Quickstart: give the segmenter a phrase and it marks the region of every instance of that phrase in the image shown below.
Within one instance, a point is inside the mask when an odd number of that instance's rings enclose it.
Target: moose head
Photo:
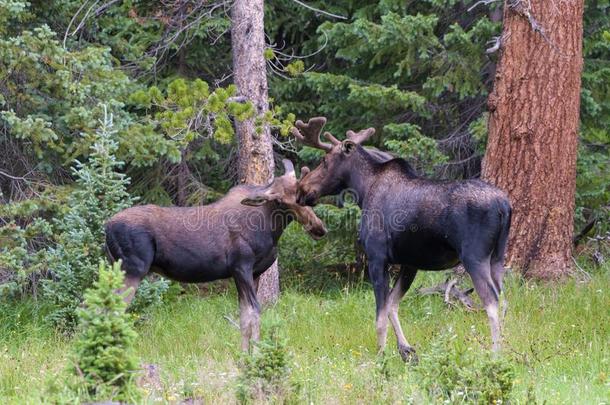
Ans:
[[[319,239],[325,235],[327,231],[323,222],[316,215],[312,208],[297,204],[297,189],[298,181],[295,174],[294,166],[289,159],[282,160],[285,172],[284,175],[275,178],[269,185],[261,187],[254,187],[246,197],[241,200],[241,204],[251,206],[262,206],[269,203],[274,203],[278,205],[279,209],[289,211],[299,223],[301,223],[312,238]],[[302,173],[307,173],[308,169],[302,171]]]
[[[345,187],[345,183],[351,174],[354,157],[359,149],[363,149],[359,146],[372,136],[375,132],[374,127],[355,132],[350,130],[346,132],[346,140],[340,141],[328,132],[324,132],[324,136],[330,143],[320,141],[320,135],[326,123],[326,117],[316,117],[310,119],[307,124],[297,121],[291,132],[299,141],[308,146],[327,152],[321,163],[311,173],[306,166],[302,170],[303,175],[298,185],[297,202],[309,206],[315,205],[321,196],[337,194]],[[371,150],[372,154],[368,156],[378,161],[386,161],[392,159],[391,155],[375,150]]]

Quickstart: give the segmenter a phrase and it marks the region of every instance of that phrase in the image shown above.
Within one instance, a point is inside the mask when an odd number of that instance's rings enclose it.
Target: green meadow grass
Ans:
[[[390,331],[385,365],[381,366],[375,347],[373,292],[367,283],[345,283],[335,280],[317,294],[293,279],[284,289],[278,303],[263,312],[262,332],[272,324],[282,325],[291,359],[291,378],[299,387],[297,403],[425,403],[412,367],[402,363],[396,351],[394,336]],[[528,389],[540,404],[610,404],[610,271],[608,267],[595,272],[590,282],[570,281],[562,285],[550,286],[524,282],[518,277],[508,275],[505,295],[510,305],[504,323],[505,348],[503,354],[516,366],[515,387],[511,403],[527,403]],[[155,310],[138,328],[137,354],[150,375],[140,378],[140,385],[144,388],[141,403],[179,403],[185,399],[196,398],[206,403],[234,403],[239,360],[239,331],[226,319],[238,320],[237,303],[234,287],[204,297],[188,294]],[[71,397],[65,395],[66,367],[70,358],[70,341],[47,328],[42,320],[42,312],[32,302],[0,307],[0,404],[11,404],[61,402]],[[441,274],[421,273],[400,306],[400,316],[405,334],[420,355],[425,354],[436,336],[449,330],[463,344],[476,349],[489,346],[489,335],[486,315],[481,311],[472,313],[460,308],[447,308],[441,296],[418,296],[414,290],[422,285],[429,286],[443,279]]]

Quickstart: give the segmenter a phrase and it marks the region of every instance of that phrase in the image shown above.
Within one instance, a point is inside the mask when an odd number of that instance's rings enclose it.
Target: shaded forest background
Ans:
[[[87,220],[93,233],[89,240],[93,251],[104,216],[132,203],[194,205],[214,201],[236,182],[236,144],[233,121],[251,116],[252,106],[237,102],[232,79],[230,2],[192,1],[32,1],[0,0],[0,276],[5,294],[29,294],[48,270],[59,275],[62,262],[80,263],[83,259],[61,257],[62,241],[78,241],[73,232]],[[374,126],[377,131],[373,144],[407,159],[420,171],[436,178],[478,178],[487,137],[487,97],[492,85],[497,60],[496,41],[501,32],[501,4],[450,0],[407,1],[311,1],[308,8],[296,1],[266,1],[267,64],[272,111],[263,119],[273,127],[275,155],[292,159],[297,167],[316,164],[320,152],[297,144],[287,133],[294,120],[323,114],[329,118],[328,130],[340,138],[348,130]],[[575,229],[591,228],[580,249],[600,264],[608,244],[610,185],[610,29],[608,25],[609,2],[586,1],[584,54]],[[355,226],[359,212],[353,205],[341,211],[329,204],[316,209],[332,230],[329,238],[315,243],[300,232],[288,232],[282,241],[281,268],[305,270],[355,262]],[[74,162],[90,162],[90,170]]]

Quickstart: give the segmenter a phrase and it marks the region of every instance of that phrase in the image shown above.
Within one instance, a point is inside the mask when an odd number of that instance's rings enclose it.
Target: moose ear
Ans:
[[[265,189],[267,190],[255,191],[241,200],[241,205],[254,206],[260,206],[270,201],[279,200],[281,199],[281,195],[275,192],[271,189]]]
[[[306,166],[304,166],[301,168],[301,172],[300,179],[298,180],[302,180],[306,175],[310,173],[310,169]]]
[[[354,142],[350,140],[346,140],[342,142],[342,150],[344,154],[349,155],[353,153],[357,148],[357,144]]]
[[[267,199],[261,196],[257,197],[251,198],[245,198],[241,200],[241,204],[243,205],[250,206],[255,206],[255,207],[263,205],[268,201]]]

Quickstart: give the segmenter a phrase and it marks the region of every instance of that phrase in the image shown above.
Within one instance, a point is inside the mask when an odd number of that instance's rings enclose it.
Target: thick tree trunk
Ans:
[[[516,1],[510,0],[505,3],[502,51],[492,92],[488,101],[490,113],[488,144],[482,170],[483,178],[508,192],[513,206],[513,216],[507,259],[512,266],[521,270],[528,277],[540,279],[555,279],[563,277],[570,272],[572,263],[572,244],[576,165],[582,59],[583,12],[584,0],[549,1],[545,0]]]
[[[264,57],[265,44],[263,0],[235,0],[231,11],[232,25],[231,34],[232,38],[234,81],[237,86],[239,95],[244,96],[253,103],[258,117],[268,111],[266,64]],[[255,119],[235,123],[239,145],[238,166],[239,183],[251,184],[266,184],[273,179],[274,163],[271,135],[269,129],[266,125],[261,133],[257,133],[255,129]],[[279,277],[277,261],[259,278],[258,289],[258,296],[261,303],[275,301],[279,294]]]

